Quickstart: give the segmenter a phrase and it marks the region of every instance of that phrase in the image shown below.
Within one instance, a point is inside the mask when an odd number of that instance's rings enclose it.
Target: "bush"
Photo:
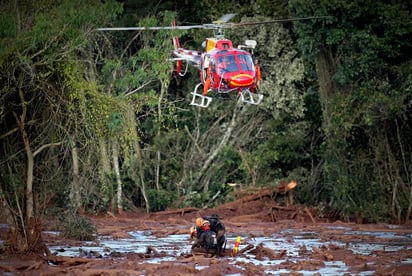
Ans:
[[[177,197],[176,192],[172,191],[169,191],[161,189],[159,190],[150,190],[148,193],[149,202],[151,211],[160,211],[164,210],[168,207],[172,206],[175,201]]]
[[[185,207],[189,206],[199,208],[203,208],[208,201],[210,197],[209,193],[204,193],[192,192],[188,194],[187,194],[182,203],[180,207]]]
[[[63,226],[62,232],[65,237],[71,239],[85,241],[95,240],[96,229],[95,225],[92,224],[89,219],[81,216],[76,212],[67,212],[62,220]]]

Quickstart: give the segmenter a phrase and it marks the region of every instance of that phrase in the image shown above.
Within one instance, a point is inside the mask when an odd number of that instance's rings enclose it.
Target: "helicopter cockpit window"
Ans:
[[[249,55],[239,54],[238,58],[241,66],[242,70],[250,71],[254,71],[254,67],[252,58]]]
[[[215,60],[214,58],[210,58],[209,64],[210,70],[211,72],[215,72],[216,70],[216,65]]]
[[[238,71],[238,67],[235,61],[235,59],[233,55],[227,55],[223,56],[220,56],[218,59],[218,63],[219,73],[229,72],[233,72]]]

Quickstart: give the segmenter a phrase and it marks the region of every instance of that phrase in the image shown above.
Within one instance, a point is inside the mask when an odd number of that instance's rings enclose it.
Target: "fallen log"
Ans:
[[[254,245],[250,244],[249,244],[244,248],[243,248],[240,250],[239,251],[237,254],[243,254],[245,252],[250,250],[254,248]]]
[[[249,223],[250,220],[257,220],[257,221],[261,220],[264,215],[265,214],[259,213],[257,214],[253,214],[238,216],[236,218],[236,223],[233,224],[238,225],[245,222]]]
[[[65,265],[75,265],[87,263],[92,262],[100,261],[101,260],[97,259],[86,258],[76,257],[58,256],[52,255],[48,255],[50,256],[42,256],[43,260],[50,262],[56,265],[64,264]]]
[[[243,197],[244,198],[238,199],[238,200],[243,203],[250,202],[258,200],[260,200],[265,197],[272,197],[273,195],[273,190],[269,189],[263,189],[257,194],[255,194]]]
[[[279,182],[279,183],[275,188],[276,193],[279,193],[283,195],[287,193],[289,191],[293,189],[297,186],[297,182],[294,180],[293,180],[288,183],[289,182],[283,181]]]
[[[40,266],[45,263],[44,260],[40,260],[42,261],[39,261],[33,264],[26,269],[28,270],[35,270],[39,269]]]
[[[76,269],[75,271],[70,271],[75,274],[74,275],[78,274],[84,276],[104,275],[146,275],[147,272],[143,270],[142,271],[130,269],[109,269],[105,268],[103,269],[94,269],[80,270]]]
[[[2,270],[6,272],[10,272],[14,273],[18,271],[14,268],[10,266],[0,264],[0,270]]]
[[[276,204],[277,205],[273,205],[270,207],[270,211],[273,211],[275,209],[289,211],[294,211],[297,209],[294,207],[290,207],[278,205]]]
[[[182,215],[186,213],[196,212],[200,210],[198,208],[190,207],[186,207],[188,208],[177,209],[179,210],[174,210],[162,211],[151,214],[154,215],[174,215],[178,214]]]

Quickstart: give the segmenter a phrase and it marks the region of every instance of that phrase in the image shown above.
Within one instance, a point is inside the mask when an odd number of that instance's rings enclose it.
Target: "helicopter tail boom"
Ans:
[[[185,60],[195,67],[200,68],[201,64],[201,57],[202,53],[198,51],[192,50],[188,50],[181,48],[180,48],[173,51],[173,54],[177,60]]]

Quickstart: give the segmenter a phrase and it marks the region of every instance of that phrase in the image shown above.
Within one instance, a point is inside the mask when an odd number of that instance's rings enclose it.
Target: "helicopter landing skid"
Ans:
[[[205,108],[209,106],[209,105],[212,100],[212,98],[201,94],[197,93],[197,91],[200,85],[202,85],[202,83],[198,83],[200,84],[197,84],[193,92],[190,93],[193,95],[192,100],[190,104],[191,105],[197,106]]]
[[[261,102],[263,98],[263,94],[253,93],[248,89],[243,91],[240,94],[240,98],[242,102],[251,104],[255,105],[259,105]]]

